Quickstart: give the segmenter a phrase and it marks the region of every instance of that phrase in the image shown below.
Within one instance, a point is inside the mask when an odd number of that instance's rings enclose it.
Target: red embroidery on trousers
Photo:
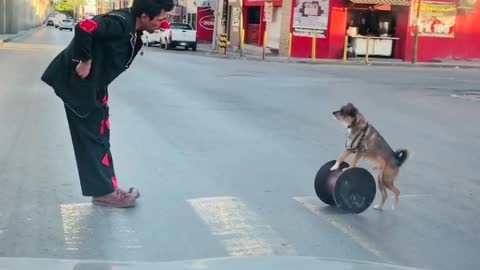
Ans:
[[[105,95],[102,101],[104,105],[107,105],[108,103],[108,97],[109,96]]]
[[[112,180],[112,183],[115,189],[118,188],[118,182],[116,177],[114,175],[111,180]]]
[[[105,154],[102,160],[102,164],[108,167],[110,166],[110,163],[109,159],[108,154],[109,153]]]
[[[105,122],[103,119],[100,124],[100,135],[103,135],[105,131]]]

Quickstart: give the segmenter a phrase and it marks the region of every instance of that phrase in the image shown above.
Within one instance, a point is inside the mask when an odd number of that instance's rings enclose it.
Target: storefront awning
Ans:
[[[406,6],[410,6],[410,1],[408,0],[349,0],[353,3],[358,4],[363,4],[382,5],[389,5]]]

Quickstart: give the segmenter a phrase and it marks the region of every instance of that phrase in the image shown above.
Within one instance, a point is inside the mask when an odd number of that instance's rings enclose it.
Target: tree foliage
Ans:
[[[67,13],[70,12],[74,12],[81,6],[82,6],[86,5],[86,0],[60,0],[59,2],[55,4],[55,10],[59,12],[63,12]]]
[[[59,12],[72,16],[76,17],[75,16],[77,13],[79,7],[86,5],[86,0],[60,0],[54,5],[54,9],[58,12]]]

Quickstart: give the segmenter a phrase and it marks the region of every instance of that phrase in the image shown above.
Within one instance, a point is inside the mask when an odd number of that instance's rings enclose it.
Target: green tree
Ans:
[[[56,3],[54,7],[56,11],[67,14],[75,18],[79,7],[86,5],[86,0],[61,0]]]

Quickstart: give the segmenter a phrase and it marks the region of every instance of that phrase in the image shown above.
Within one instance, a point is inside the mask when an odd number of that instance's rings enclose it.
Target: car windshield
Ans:
[[[169,269],[310,270],[306,267],[283,260],[283,268],[269,260],[287,259],[330,258],[392,264],[434,270],[480,270],[480,176],[477,172],[480,157],[480,0],[244,0],[65,0],[0,0],[0,270],[29,270],[25,262],[9,265],[3,259],[42,258],[126,262],[110,268],[84,266],[68,270],[158,270],[150,262],[210,260],[182,267],[174,262]],[[222,268],[212,264],[231,257],[240,262],[247,257],[261,258],[256,268],[243,265]],[[319,267],[315,270],[366,270],[362,268]],[[126,261],[144,263],[143,269],[130,267]],[[37,266],[35,270],[62,268]],[[374,265],[369,270],[382,270]]]

